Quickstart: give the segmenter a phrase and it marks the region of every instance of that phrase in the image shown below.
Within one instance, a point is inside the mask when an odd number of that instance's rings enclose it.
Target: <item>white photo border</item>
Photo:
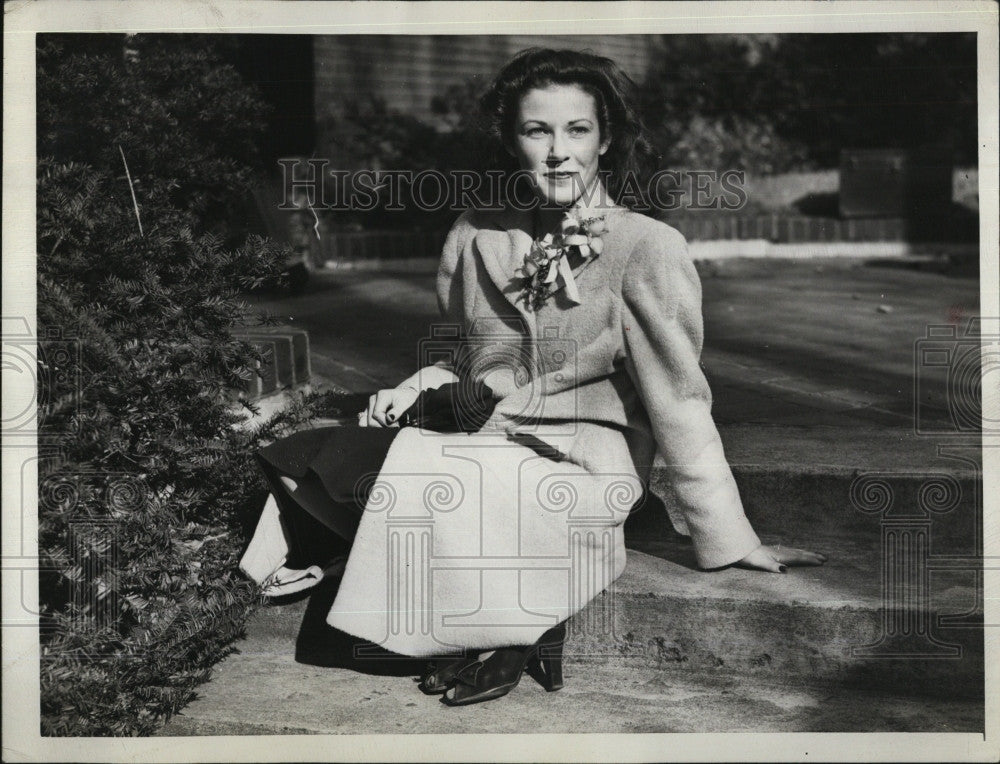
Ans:
[[[981,315],[1000,316],[998,233],[998,15],[996,3],[971,1],[793,2],[374,2],[219,0],[210,3],[192,0],[41,0],[5,3],[3,154],[3,316],[24,316],[35,329],[35,34],[39,32],[157,32],[341,34],[594,34],[715,33],[874,32],[976,32],[978,36],[978,79]],[[986,705],[987,734],[889,733],[756,733],[589,735],[330,735],[173,738],[47,738],[40,735],[38,639],[34,629],[10,628],[3,631],[3,758],[7,761],[424,761],[447,760],[518,761],[824,761],[996,761],[1000,753],[997,724],[1000,714],[1000,628],[985,629]],[[3,447],[3,557],[7,559],[36,538],[36,498],[15,495],[19,480],[6,479],[30,457],[31,447],[7,447]],[[984,555],[1000,560],[1000,443],[984,448]],[[37,599],[37,575],[5,568],[3,574],[3,609]],[[3,371],[3,418],[34,398],[33,381]],[[986,571],[985,623],[1000,624],[1000,570]],[[983,419],[1000,420],[1000,391],[983,390]]]

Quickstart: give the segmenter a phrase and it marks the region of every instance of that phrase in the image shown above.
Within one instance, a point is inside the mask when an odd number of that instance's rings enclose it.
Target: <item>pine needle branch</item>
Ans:
[[[133,183],[124,153],[120,143],[118,147],[120,152],[129,185],[131,195],[135,214],[139,230],[140,236],[144,236],[139,209]]]

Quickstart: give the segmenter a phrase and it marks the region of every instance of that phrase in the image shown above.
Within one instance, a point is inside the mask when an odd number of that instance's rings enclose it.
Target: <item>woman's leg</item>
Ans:
[[[280,479],[292,498],[308,513],[310,517],[348,542],[352,542],[356,533],[361,514],[356,505],[335,501],[330,498],[320,480],[311,473],[297,479],[283,474]]]
[[[344,555],[349,552],[360,518],[360,508],[335,502],[327,496],[318,478],[309,474],[303,477],[294,477],[283,474],[270,464],[262,462],[261,466],[280,508],[282,522],[288,534],[289,554],[285,566],[295,569],[302,569],[315,564],[324,565],[335,557]]]
[[[366,477],[377,475],[391,445],[399,432],[399,428],[367,428],[332,427],[300,431],[257,451],[256,458],[277,501],[290,546],[289,567],[307,567],[313,564],[324,564],[334,557],[349,551],[359,524],[367,496],[358,487],[370,484]]]

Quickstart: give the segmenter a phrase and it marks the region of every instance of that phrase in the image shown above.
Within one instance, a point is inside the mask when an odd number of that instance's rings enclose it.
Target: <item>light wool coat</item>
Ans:
[[[438,297],[444,320],[460,327],[464,340],[457,356],[446,357],[416,375],[424,386],[438,386],[459,366],[488,382],[500,398],[492,418],[479,433],[445,435],[406,427],[394,441],[364,513],[328,623],[399,653],[418,656],[533,642],[549,627],[581,609],[619,576],[625,568],[623,523],[646,481],[657,447],[670,469],[673,498],[701,566],[711,569],[745,558],[760,542],[747,520],[711,414],[711,394],[699,364],[702,341],[701,288],[682,236],[669,226],[627,209],[605,211],[608,226],[602,254],[584,261],[574,272],[581,302],[575,305],[561,288],[535,311],[523,304],[515,273],[532,241],[532,213],[516,211],[466,211],[454,225],[446,241],[438,277]],[[443,331],[429,343],[428,362],[434,364]]]

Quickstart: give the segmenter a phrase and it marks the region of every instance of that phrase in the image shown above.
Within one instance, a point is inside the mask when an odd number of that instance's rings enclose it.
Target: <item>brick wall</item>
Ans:
[[[383,97],[390,109],[416,116],[431,124],[438,118],[431,112],[431,99],[449,88],[473,80],[485,87],[499,69],[514,53],[531,46],[566,47],[585,49],[611,58],[636,79],[643,78],[655,55],[658,38],[652,35],[593,35],[579,36],[557,35],[456,35],[452,36],[408,35],[320,35],[313,39],[315,70],[315,109],[320,126],[334,101],[344,96],[354,97],[370,91]],[[335,157],[334,136],[323,135],[321,129],[317,139],[319,156]]]
[[[258,399],[280,391],[298,388],[308,383],[311,377],[308,335],[306,331],[285,326],[239,328],[232,333],[236,338],[257,346],[265,356],[265,364],[245,381],[243,389],[236,391],[241,398]]]
[[[908,220],[897,218],[842,220],[771,214],[746,216],[697,216],[667,220],[669,224],[676,228],[691,242],[730,240],[762,240],[779,244],[830,242],[941,242],[946,241],[975,242],[974,231],[935,236],[918,230],[920,225]],[[370,232],[326,233],[320,242],[314,241],[311,247],[312,264],[318,268],[328,261],[339,262],[360,262],[374,260],[436,258],[440,255],[446,232],[417,232],[371,231]]]

